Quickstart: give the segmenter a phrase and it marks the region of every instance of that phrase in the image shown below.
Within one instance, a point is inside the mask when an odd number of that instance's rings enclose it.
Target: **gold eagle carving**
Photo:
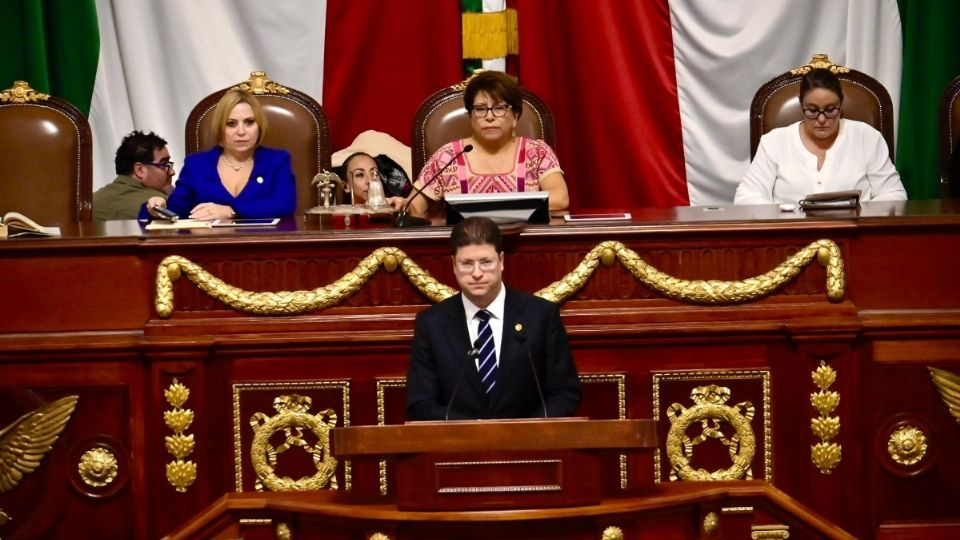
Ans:
[[[0,494],[8,491],[17,486],[24,477],[39,467],[43,458],[52,448],[74,411],[79,396],[67,396],[27,413],[0,431]]]

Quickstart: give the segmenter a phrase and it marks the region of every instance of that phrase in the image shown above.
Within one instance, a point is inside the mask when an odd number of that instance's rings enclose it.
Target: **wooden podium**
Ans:
[[[520,420],[420,422],[397,425],[347,427],[333,429],[333,454],[343,459],[357,459],[367,457],[392,458],[397,468],[396,504],[399,510],[454,510],[580,506],[600,503],[602,494],[600,483],[600,453],[651,450],[657,445],[656,422],[652,420],[590,420],[582,418]]]

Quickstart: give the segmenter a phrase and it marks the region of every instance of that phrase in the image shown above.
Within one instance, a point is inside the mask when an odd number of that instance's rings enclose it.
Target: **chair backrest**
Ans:
[[[463,95],[468,79],[458,84],[442,89],[429,96],[419,107],[415,116],[413,130],[413,169],[414,179],[418,176],[427,159],[440,147],[456,139],[472,136],[469,116],[464,106]],[[543,100],[528,90],[523,89],[523,112],[520,116],[516,130],[518,135],[545,140],[552,147],[556,147],[553,115]]]
[[[92,143],[90,126],[84,114],[67,101],[34,91],[26,81],[16,81],[13,87],[0,92],[0,211],[0,215],[10,211],[16,211],[26,215],[44,226],[57,226],[71,222],[92,220]]]
[[[247,90],[255,95],[263,108],[269,127],[262,144],[266,146],[285,149],[291,153],[293,170],[297,185],[297,214],[317,205],[318,189],[310,184],[315,175],[323,169],[330,169],[330,136],[328,119],[321,105],[308,95],[296,89],[282,86],[267,78],[265,71],[252,72],[249,79],[229,88],[225,88],[207,96],[192,109],[186,124],[186,153],[192,153],[211,148],[218,143],[212,129],[213,111],[217,103],[228,90],[235,89]]]
[[[951,178],[952,154],[958,151],[960,140],[960,76],[951,81],[945,89],[941,97],[940,104],[939,126],[940,132],[940,163],[941,193],[942,197],[960,196],[960,178]]]
[[[887,142],[891,160],[894,160],[894,134],[892,101],[888,92],[879,81],[861,72],[831,62],[825,54],[813,55],[811,62],[782,74],[763,85],[756,93],[751,104],[750,125],[751,159],[755,155],[761,136],[774,128],[786,126],[803,119],[802,110],[798,99],[800,83],[803,76],[814,68],[826,68],[836,74],[840,80],[844,94],[843,107],[843,117],[870,124],[879,131]]]

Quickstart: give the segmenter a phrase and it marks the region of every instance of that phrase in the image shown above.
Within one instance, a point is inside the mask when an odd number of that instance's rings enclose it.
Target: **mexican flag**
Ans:
[[[755,89],[781,72],[808,62],[814,53],[826,53],[835,62],[863,71],[882,81],[894,98],[898,138],[897,164],[912,199],[937,196],[937,121],[939,93],[960,71],[960,56],[950,21],[958,20],[960,4],[954,0],[841,0],[798,2],[791,0],[404,0],[285,0],[277,3],[258,0],[6,0],[0,26],[12,45],[0,53],[0,84],[5,89],[18,79],[27,80],[35,89],[66,98],[88,114],[94,135],[95,189],[113,180],[113,155],[123,135],[134,129],[154,131],[167,139],[174,161],[183,162],[185,121],[192,107],[211,92],[246,79],[253,70],[264,70],[273,81],[304,91],[322,103],[330,119],[333,150],[346,147],[359,132],[374,128],[411,145],[413,116],[419,103],[433,91],[464,79],[464,12],[491,12],[514,9],[518,48],[499,62],[550,105],[557,123],[557,150],[569,184],[573,209],[728,204],[749,160],[748,108]]]

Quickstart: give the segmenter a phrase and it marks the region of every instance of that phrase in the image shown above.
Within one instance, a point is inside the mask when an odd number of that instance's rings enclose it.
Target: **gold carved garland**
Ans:
[[[663,295],[681,302],[718,305],[750,302],[771,294],[794,279],[814,258],[827,269],[826,289],[828,300],[836,302],[843,299],[845,284],[843,261],[837,243],[823,238],[810,244],[767,273],[740,281],[700,280],[684,280],[665,274],[647,263],[634,251],[617,241],[604,241],[593,248],[572,272],[534,294],[555,303],[562,303],[585,285],[600,263],[610,267],[616,260],[643,284]],[[259,315],[292,315],[318,310],[337,305],[359,290],[382,266],[390,272],[400,269],[415,288],[433,302],[438,302],[456,293],[454,289],[439,282],[396,247],[383,247],[374,251],[360,262],[357,267],[329,285],[306,291],[252,292],[229,285],[183,257],[175,255],[164,258],[157,268],[155,306],[159,317],[168,318],[174,310],[172,283],[183,274],[208,295],[236,310]]]

